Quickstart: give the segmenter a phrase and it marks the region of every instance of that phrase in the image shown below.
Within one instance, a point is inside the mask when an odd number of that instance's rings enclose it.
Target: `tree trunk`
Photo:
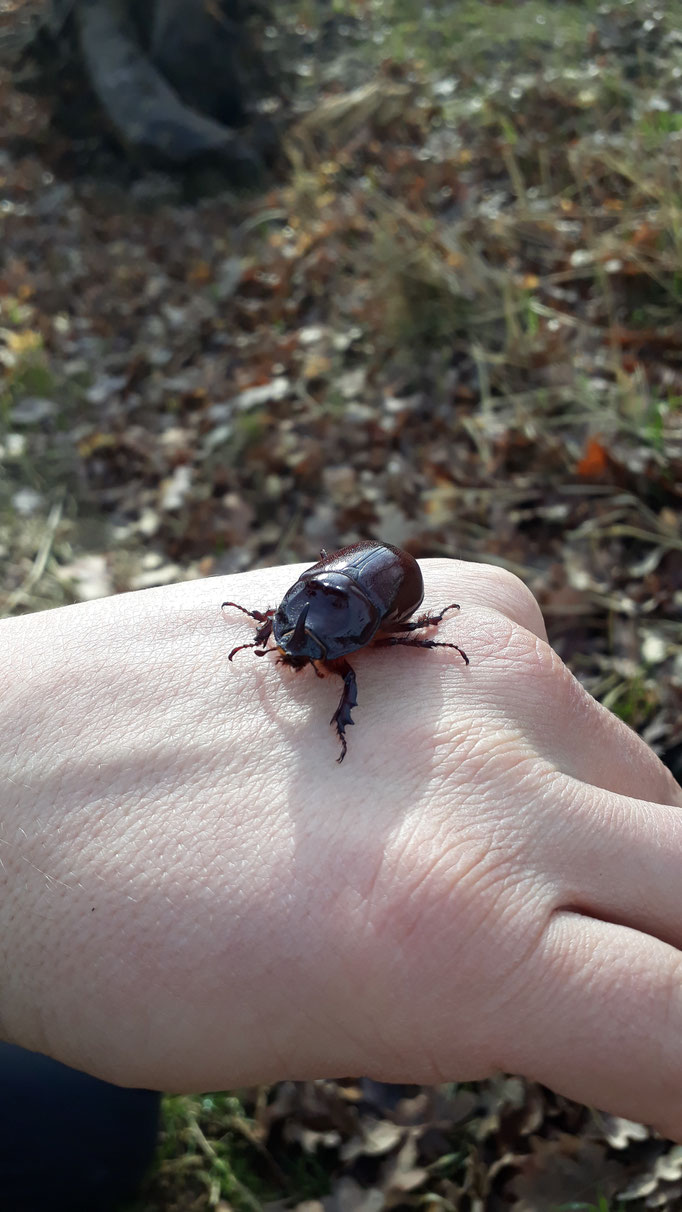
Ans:
[[[274,77],[259,44],[255,5],[238,0],[54,0],[39,35],[27,52],[37,59],[61,61],[63,68],[82,67],[108,121],[128,154],[170,168],[200,163],[225,168],[237,183],[249,182],[261,176],[263,161],[273,157],[275,140],[272,123],[256,118],[252,123],[257,92],[273,91]]]

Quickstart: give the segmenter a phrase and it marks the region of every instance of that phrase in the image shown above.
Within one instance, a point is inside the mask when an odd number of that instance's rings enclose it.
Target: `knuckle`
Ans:
[[[560,679],[569,674],[562,660],[545,639],[518,621],[493,607],[486,606],[478,608],[476,621],[478,625],[486,661],[494,665],[513,666],[514,678],[518,682],[518,678],[532,680]]]
[[[492,604],[511,619],[530,631],[544,637],[546,633],[544,621],[538,601],[530,589],[517,575],[502,567],[490,566],[485,570],[495,599]]]

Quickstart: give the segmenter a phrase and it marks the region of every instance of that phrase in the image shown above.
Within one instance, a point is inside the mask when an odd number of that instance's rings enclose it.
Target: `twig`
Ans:
[[[189,1124],[189,1130],[201,1150],[216,1170],[222,1173],[227,1180],[235,1189],[246,1204],[255,1212],[262,1212],[262,1206],[260,1202],[253,1194],[236,1176],[227,1162],[221,1158],[200,1127],[197,1121],[193,1118]],[[215,1184],[211,1183],[211,1196]],[[219,1188],[216,1194],[220,1195]]]
[[[9,597],[6,607],[6,612],[10,613],[20,602],[24,602],[40,580],[45,570],[51,551],[56,531],[61,519],[63,511],[63,500],[53,505],[48,516],[45,530],[31,568],[24,581]]]

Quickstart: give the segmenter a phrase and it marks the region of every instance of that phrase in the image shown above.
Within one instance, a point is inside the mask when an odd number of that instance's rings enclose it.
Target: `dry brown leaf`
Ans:
[[[596,1203],[600,1195],[609,1198],[625,1184],[626,1171],[620,1164],[608,1158],[606,1147],[596,1142],[564,1134],[557,1139],[547,1140],[537,1137],[532,1140],[532,1154],[516,1160],[521,1172],[508,1185],[516,1199],[515,1212],[556,1212],[557,1206],[571,1202]]]

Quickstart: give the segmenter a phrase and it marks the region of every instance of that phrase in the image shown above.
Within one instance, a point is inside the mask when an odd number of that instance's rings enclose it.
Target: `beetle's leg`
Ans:
[[[325,663],[324,667],[342,677],[344,681],[344,688],[337,708],[329,723],[335,725],[337,734],[341,743],[342,751],[337,760],[340,764],[343,760],[347,750],[347,745],[344,734],[346,727],[354,723],[351,717],[351,709],[357,705],[357,685],[355,672],[345,659],[338,659],[333,662]]]
[[[460,609],[458,604],[453,603],[445,607],[436,615],[429,615],[425,614],[418,617],[415,621],[404,623],[390,624],[390,630],[400,632],[407,632],[417,630],[429,626],[436,626],[442,621],[444,616],[449,610]]]
[[[257,640],[256,642],[244,644],[236,647],[229,653],[228,660],[232,661],[236,654],[240,651],[247,649],[255,649],[257,646]]]
[[[315,673],[318,678],[324,679],[324,674],[319,670],[316,662],[311,659],[310,663],[313,667]]]
[[[254,642],[240,645],[233,649],[230,653],[228,659],[232,661],[237,652],[249,648],[260,648],[266,645],[271,635],[273,626],[273,622],[272,618],[261,616],[261,626],[257,629]],[[258,653],[255,655],[262,655],[262,653]],[[246,610],[245,613],[251,613]]]
[[[259,646],[265,647],[272,633],[273,627],[273,622],[272,618],[266,618],[261,627],[257,629],[255,638],[256,642]]]
[[[420,639],[415,639],[399,636],[390,636],[374,640],[374,646],[379,646],[400,645],[426,648],[445,647],[456,649],[466,664],[469,665],[469,659],[463,650],[457,644]]]
[[[221,611],[227,606],[231,606],[246,614],[258,622],[262,623],[272,618],[276,612],[276,608],[271,608],[263,612],[250,610],[234,602],[226,601],[221,604]]]

